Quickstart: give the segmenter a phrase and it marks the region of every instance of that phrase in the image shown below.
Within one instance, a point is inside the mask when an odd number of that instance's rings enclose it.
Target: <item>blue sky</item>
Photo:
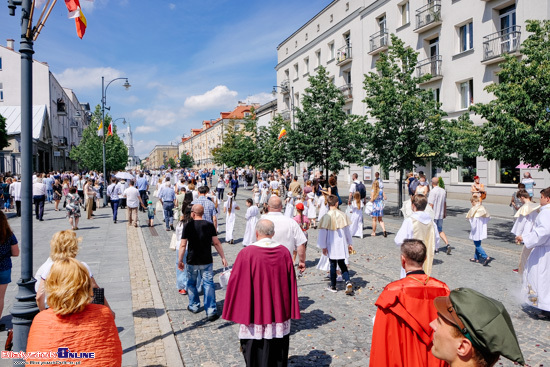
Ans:
[[[93,109],[101,100],[101,75],[108,81],[117,77],[127,77],[132,87],[126,92],[122,86],[124,81],[117,81],[108,86],[107,103],[114,118],[123,117],[133,125],[135,153],[142,157],[146,156],[155,144],[175,143],[192,128],[200,127],[203,120],[217,118],[222,111],[229,111],[240,101],[264,103],[272,99],[270,92],[276,81],[277,45],[325,7],[332,0],[96,0],[92,2],[80,0],[88,25],[84,39],[80,40],[76,35],[74,20],[67,18],[67,11],[63,0],[59,0],[35,44],[35,59],[48,62],[52,71],[63,86],[73,89],[81,102],[89,102]],[[0,2],[0,43],[5,46],[6,39],[14,38],[19,49],[20,19],[20,7],[13,18],[9,16],[6,0]]]

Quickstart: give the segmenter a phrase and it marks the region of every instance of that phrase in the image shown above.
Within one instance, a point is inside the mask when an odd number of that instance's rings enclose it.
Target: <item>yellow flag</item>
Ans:
[[[101,123],[99,125],[97,133],[99,137],[100,136],[102,137],[104,133],[103,128],[103,121],[101,121]]]

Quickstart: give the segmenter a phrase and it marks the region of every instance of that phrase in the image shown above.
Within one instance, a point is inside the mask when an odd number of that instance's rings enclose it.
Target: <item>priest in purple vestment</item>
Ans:
[[[290,253],[286,247],[272,240],[275,231],[273,222],[267,219],[262,219],[255,226],[257,241],[240,251],[233,266],[227,289],[222,318],[240,324],[239,337],[243,354],[247,367],[258,366],[287,366],[288,361],[289,339],[291,319],[300,319],[296,277],[295,271]]]

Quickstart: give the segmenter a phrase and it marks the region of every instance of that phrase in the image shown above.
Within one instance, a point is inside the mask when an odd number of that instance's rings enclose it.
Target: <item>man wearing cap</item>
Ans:
[[[526,365],[510,317],[503,304],[472,289],[466,288],[459,288],[452,291],[449,296],[435,298],[434,303],[439,316],[429,324],[434,331],[432,351],[433,356],[449,363],[450,367],[490,367],[496,364],[500,355],[514,362]]]
[[[527,249],[532,249],[526,264],[523,275],[523,292],[529,305],[536,307],[546,312],[550,311],[550,284],[548,281],[548,270],[550,266],[550,188],[541,190],[540,206],[541,205],[540,211],[535,221],[535,226],[531,232],[522,236],[516,236],[516,242],[523,243]]]
[[[427,249],[422,241],[414,239],[406,239],[401,246],[401,263],[406,272],[406,277],[387,285],[376,302],[377,309],[373,331],[370,358],[370,367],[385,366],[446,366],[446,363],[434,357],[430,352],[433,332],[430,327],[430,322],[438,315],[433,303],[436,297],[449,295],[450,291],[446,284],[434,278],[430,278],[422,269],[422,265],[425,261]]]

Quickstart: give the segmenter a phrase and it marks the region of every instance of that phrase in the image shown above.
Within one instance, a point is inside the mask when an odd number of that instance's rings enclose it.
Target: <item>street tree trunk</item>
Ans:
[[[401,169],[399,173],[398,190],[398,210],[399,216],[402,216],[403,215],[400,209],[402,208],[403,204],[403,187],[402,185],[403,181],[403,177],[404,171]]]

